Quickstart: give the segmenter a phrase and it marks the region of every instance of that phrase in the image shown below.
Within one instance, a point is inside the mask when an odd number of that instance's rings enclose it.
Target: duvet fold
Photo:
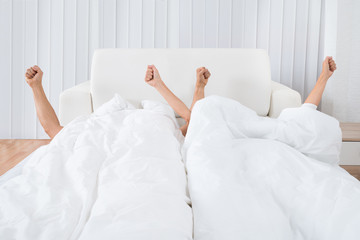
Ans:
[[[221,97],[211,96],[197,102],[192,111],[192,116],[183,148],[183,154],[188,175],[188,183],[194,218],[194,240],[266,239],[283,240],[294,239],[321,239],[326,240],[337,239],[358,239],[360,235],[360,183],[337,165],[341,143],[341,132],[337,120],[318,111],[308,105],[297,108],[285,109],[277,119],[273,119],[257,116],[255,112],[233,100]]]
[[[42,147],[25,159],[18,174],[0,184],[0,239],[122,239],[133,240],[158,239],[192,239],[192,215],[186,188],[187,181],[180,150],[182,137],[172,118],[164,114],[144,109],[134,109],[117,95],[89,117],[80,117],[69,124],[46,146]]]

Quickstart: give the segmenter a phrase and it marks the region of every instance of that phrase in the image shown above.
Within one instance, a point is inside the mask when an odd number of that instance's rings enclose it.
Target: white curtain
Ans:
[[[356,0],[342,0],[338,2],[337,32],[336,51],[336,60],[338,69],[330,80],[324,95],[322,106],[322,111],[336,117],[339,121],[346,122],[360,122],[360,1]]]

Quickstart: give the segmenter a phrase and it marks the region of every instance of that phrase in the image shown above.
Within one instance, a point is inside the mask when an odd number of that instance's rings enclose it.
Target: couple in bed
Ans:
[[[342,133],[337,120],[318,111],[314,110],[319,103],[327,81],[337,68],[333,58],[327,57],[323,63],[323,71],[303,107],[285,109],[277,119],[262,117],[234,100],[218,97],[204,97],[204,89],[211,74],[206,68],[198,68],[193,105],[189,109],[166,87],[155,66],[148,66],[145,77],[145,82],[156,88],[174,110],[188,122],[181,129],[185,137],[183,144],[178,125],[175,128],[174,111],[165,105],[154,107],[143,105],[145,110],[137,110],[127,105],[126,100],[116,97],[96,110],[92,115],[77,118],[58,133],[62,128],[41,87],[42,71],[36,66],[26,73],[27,81],[33,89],[39,118],[50,137],[56,136],[50,144],[39,149],[26,159],[20,174],[0,185],[0,236],[5,239],[77,239],[178,240],[287,239],[358,239],[360,226],[360,183],[337,165]]]
[[[205,87],[211,74],[207,68],[201,67],[196,70],[196,77],[197,77],[193,99],[190,109],[176,96],[167,87],[161,78],[158,69],[153,65],[148,65],[145,77],[145,82],[155,88],[164,98],[177,114],[181,116],[186,122],[180,129],[183,135],[185,136],[188,128],[193,107],[197,101],[204,98],[204,93]],[[42,86],[42,80],[43,72],[36,64],[35,66],[28,68],[25,74],[26,81],[32,89],[38,117],[45,131],[52,140],[62,128],[53,108],[47,98]],[[313,89],[304,103],[312,104],[318,107],[328,79],[331,77],[336,68],[336,64],[332,57],[326,57],[323,62],[323,66],[322,72],[317,81]]]

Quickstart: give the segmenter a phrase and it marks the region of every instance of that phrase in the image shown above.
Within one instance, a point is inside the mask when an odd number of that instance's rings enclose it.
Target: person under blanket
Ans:
[[[208,81],[208,79],[211,75],[209,71],[204,67],[197,69],[197,81],[192,104],[189,110],[186,105],[169,90],[161,79],[160,75],[157,69],[154,65],[149,65],[146,73],[145,80],[147,83],[156,88],[159,92],[173,109],[178,114],[186,121],[185,125],[181,127],[181,130],[184,136],[185,136],[189,124],[191,113],[193,107],[196,102],[204,97],[204,89]],[[336,69],[336,64],[332,57],[328,56],[323,62],[322,71],[314,87],[308,97],[304,103],[307,104],[311,104],[315,105],[315,109],[319,105],[328,79],[332,76],[333,73]]]
[[[148,65],[145,77],[145,82],[154,87],[164,98],[177,114],[179,114],[187,123],[180,128],[185,137],[190,120],[191,111],[195,103],[204,97],[204,90],[209,78],[211,75],[208,69],[204,67],[198,68],[196,71],[197,78],[193,100],[190,109],[174,94],[167,87],[161,78],[158,69],[153,65]],[[27,84],[32,88],[37,114],[41,124],[45,131],[51,139],[55,137],[59,131],[63,128],[60,124],[55,112],[47,98],[42,86],[42,79],[43,73],[39,67],[35,65],[35,66],[28,68],[25,74]],[[336,64],[332,57],[327,56],[323,62],[322,67],[322,71],[314,87],[307,98],[304,103],[311,104],[318,106],[322,97],[327,82],[336,69]]]
[[[197,78],[193,100],[192,106],[189,110],[185,104],[170,91],[161,79],[158,71],[154,65],[149,65],[146,72],[145,81],[152,86],[156,88],[174,110],[186,121],[185,125],[180,128],[185,137],[187,129],[190,120],[191,110],[197,100],[204,98],[204,89],[211,74],[205,67],[201,67],[196,70],[196,74]],[[27,83],[31,88],[33,92],[34,100],[38,117],[43,128],[49,137],[53,139],[62,128],[55,112],[48,99],[47,98],[42,85],[43,72],[36,64],[35,66],[28,68],[25,74],[25,78]]]

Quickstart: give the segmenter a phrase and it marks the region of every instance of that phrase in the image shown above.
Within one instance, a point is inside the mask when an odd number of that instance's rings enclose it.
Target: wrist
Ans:
[[[30,84],[29,84],[32,89],[42,88],[42,86],[41,82],[34,82]]]
[[[161,80],[160,80],[158,81],[154,84],[155,89],[156,88],[157,89],[161,88],[165,86],[164,82]]]
[[[205,86],[206,85],[196,85],[195,88],[195,92],[198,93],[204,92]]]
[[[198,89],[204,89],[206,85],[201,83],[196,83],[196,84],[195,88]]]
[[[321,73],[318,79],[318,82],[322,83],[326,83],[329,78],[325,73]]]
[[[31,88],[34,93],[38,92],[42,92],[43,90],[43,88],[41,84],[34,84],[36,85],[32,85]]]

